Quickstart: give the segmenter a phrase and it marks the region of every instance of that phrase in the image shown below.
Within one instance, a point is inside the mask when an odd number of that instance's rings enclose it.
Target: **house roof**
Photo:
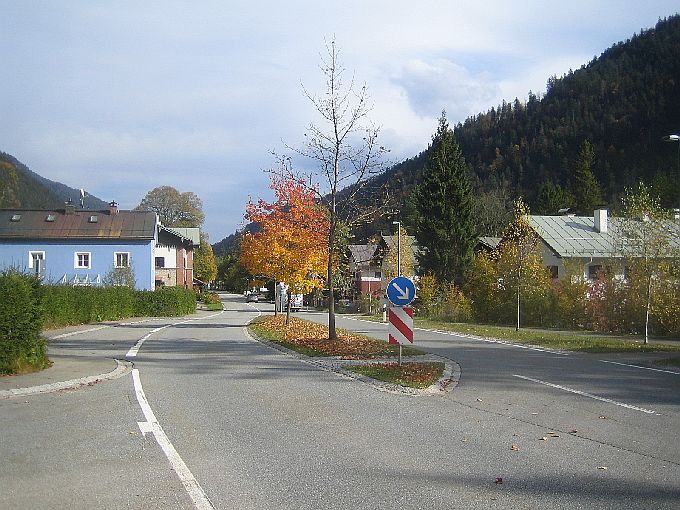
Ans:
[[[349,245],[349,249],[352,257],[355,263],[360,266],[367,265],[371,262],[375,254],[377,246],[376,244],[366,244],[364,245]]]
[[[620,256],[621,224],[627,221],[639,221],[614,217],[607,218],[607,231],[603,233],[596,230],[594,218],[590,216],[544,216],[530,215],[526,217],[530,224],[548,246],[559,256],[563,258],[574,257],[605,257]],[[675,249],[680,248],[680,224],[676,221],[667,221],[665,226],[674,233],[672,241]]]
[[[192,245],[196,246],[200,246],[200,229],[196,227],[169,227],[161,226],[162,229],[171,233],[185,240],[189,240]]]
[[[157,218],[154,212],[118,210],[115,214],[108,210],[77,210],[71,209],[67,214],[67,209],[47,210],[0,209],[0,239],[151,239],[155,237]]]
[[[497,237],[481,236],[478,240],[478,245],[489,249],[493,249],[497,248],[502,239],[503,238]]]
[[[420,252],[420,248],[417,242],[415,237],[410,235],[401,235],[401,241],[402,246],[409,246],[414,256],[417,256]],[[381,235],[385,247],[389,250],[393,248],[396,250],[399,240],[397,235]]]

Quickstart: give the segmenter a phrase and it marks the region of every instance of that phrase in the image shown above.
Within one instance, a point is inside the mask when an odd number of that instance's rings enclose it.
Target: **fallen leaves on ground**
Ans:
[[[365,358],[380,355],[395,354],[395,348],[384,342],[359,335],[343,330],[337,329],[337,340],[329,340],[327,326],[292,317],[288,325],[285,324],[286,320],[285,314],[267,317],[259,323],[259,326],[266,328],[278,334],[287,343],[315,350],[328,356],[339,356],[345,359]]]

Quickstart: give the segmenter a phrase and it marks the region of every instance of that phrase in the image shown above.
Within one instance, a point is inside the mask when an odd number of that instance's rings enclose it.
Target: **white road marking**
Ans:
[[[49,337],[50,340],[55,340],[65,338],[76,335],[96,331],[110,327],[109,325],[105,325],[97,327],[91,328],[84,330],[77,331],[61,334],[53,337]]]
[[[649,414],[656,414],[655,411],[646,409],[616,401],[571,388],[559,385],[516,374],[512,376],[519,378],[540,384],[576,394],[622,407],[641,412]]]
[[[180,480],[195,506],[198,510],[214,510],[214,507],[198,482],[193,475],[190,470],[176,450],[158,422],[149,404],[142,387],[138,369],[133,369],[132,374],[136,396],[145,418],[147,422],[137,422],[144,437],[148,433],[152,433]]]
[[[196,479],[174,447],[157,420],[144,393],[140,378],[138,369],[133,369],[132,374],[135,391],[138,402],[147,421],[138,423],[140,430],[145,437],[147,433],[153,433],[157,442],[165,454],[195,506],[198,510],[214,510],[214,507]],[[153,329],[136,343],[127,353],[127,357],[135,357],[143,343],[154,333],[170,327],[201,319],[208,319],[221,315],[223,311],[211,315],[202,317],[196,317]]]
[[[207,319],[215,317],[223,313],[223,310],[215,314],[203,317],[198,317],[189,319],[160,327],[154,329],[144,336],[131,348],[129,350],[126,355],[126,357],[136,357],[140,348],[143,344],[151,335],[160,331],[164,329],[183,324],[193,321],[201,319]]]
[[[521,344],[516,344],[501,340],[491,338],[487,338],[469,334],[456,332],[431,329],[415,327],[414,330],[441,334],[449,336],[458,336],[475,340],[509,346],[522,349],[548,353],[563,356],[569,356],[571,353]],[[344,319],[375,324],[379,324],[387,326],[387,323],[371,321],[354,317],[343,317]]]
[[[611,361],[605,360],[600,360],[601,362],[629,367],[646,370],[659,372],[676,375],[680,375],[680,372],[660,369],[629,364]]]

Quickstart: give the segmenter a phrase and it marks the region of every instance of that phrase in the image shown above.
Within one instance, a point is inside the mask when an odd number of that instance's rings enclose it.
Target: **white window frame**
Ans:
[[[44,262],[46,257],[45,256],[45,251],[29,251],[28,254],[28,268],[30,269],[34,269],[34,255],[38,255],[43,261]]]
[[[75,252],[74,255],[74,269],[91,269],[92,261],[92,259],[91,252]],[[86,255],[87,257],[87,265],[79,265],[79,256],[81,255]]]
[[[113,257],[113,266],[116,268],[122,268],[129,267],[131,263],[131,261],[130,252],[114,252]],[[121,255],[125,255],[126,260],[126,264],[122,265],[118,264],[118,256]]]

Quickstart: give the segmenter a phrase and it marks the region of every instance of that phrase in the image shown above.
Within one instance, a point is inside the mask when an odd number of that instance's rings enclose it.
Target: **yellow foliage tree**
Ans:
[[[304,294],[309,293],[312,289],[322,287],[327,258],[327,240],[329,225],[326,211],[315,202],[315,191],[291,180],[276,176],[271,179],[271,187],[275,193],[276,199],[272,204],[260,199],[255,203],[251,201],[247,204],[245,218],[259,226],[259,231],[255,233],[246,232],[241,243],[240,262],[252,275],[263,275],[286,283],[289,287],[289,293]]]

